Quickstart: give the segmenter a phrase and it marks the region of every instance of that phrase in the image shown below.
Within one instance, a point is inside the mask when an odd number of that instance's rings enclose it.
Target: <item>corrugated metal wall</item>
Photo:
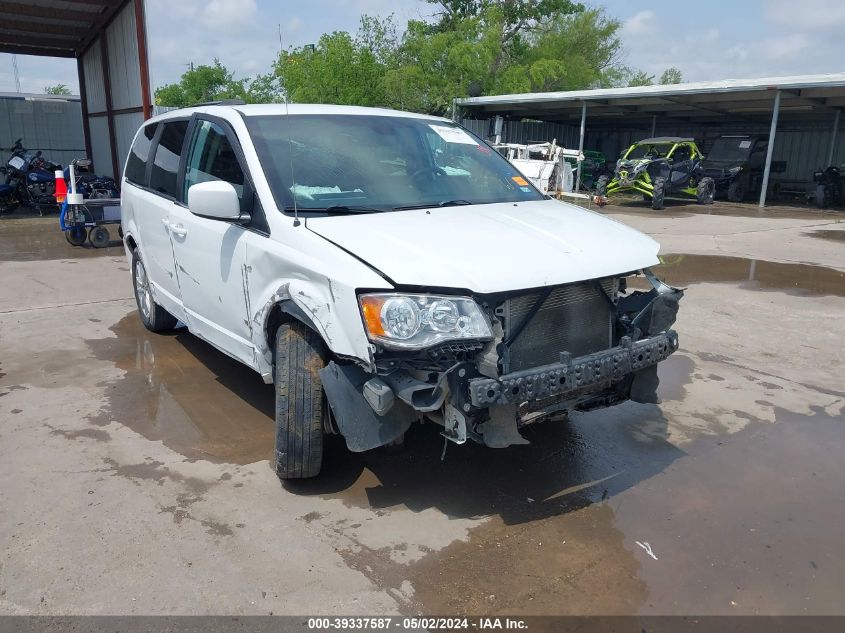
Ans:
[[[833,114],[829,122],[804,123],[786,122],[779,124],[773,154],[773,161],[785,162],[785,172],[772,174],[771,181],[807,181],[814,170],[827,164],[833,125]],[[537,121],[504,121],[502,141],[515,143],[544,142],[557,138],[559,144],[569,148],[578,148],[579,126]],[[705,153],[710,149],[715,138],[724,134],[760,134],[768,137],[769,123],[754,124],[742,123],[704,126],[684,124],[658,119],[655,134],[659,136],[679,136],[695,138]],[[633,142],[651,135],[651,127],[624,127],[590,129],[590,120],[588,115],[584,149],[600,150],[612,161]],[[845,164],[845,117],[841,117],[833,164]],[[464,119],[462,124],[482,138],[489,139],[490,120]]]
[[[82,122],[81,105],[79,98],[55,99],[37,95],[0,95],[0,159],[4,165],[14,141],[21,137],[24,146],[34,152],[41,149],[45,158],[64,165],[68,164],[71,160],[85,155],[85,147]]]
[[[92,157],[97,173],[119,178],[134,135],[143,120],[143,99],[134,2],[143,0],[133,0],[122,9],[105,30],[106,54],[104,61],[101,38],[96,39],[82,57],[82,63],[85,80],[87,106]],[[108,100],[106,96],[106,73],[110,83],[110,93],[116,155],[113,160],[109,127]]]

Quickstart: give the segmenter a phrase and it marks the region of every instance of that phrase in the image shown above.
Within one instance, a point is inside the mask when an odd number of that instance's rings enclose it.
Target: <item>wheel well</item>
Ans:
[[[267,319],[265,328],[266,340],[268,348],[275,354],[275,337],[280,326],[285,323],[295,322],[299,322],[319,334],[312,324],[305,318],[296,314],[292,314],[283,308],[281,303],[277,303],[273,307]],[[292,312],[300,309],[297,306],[291,305]]]
[[[125,238],[125,242],[129,248],[133,251],[137,248],[137,244],[133,237],[131,235],[127,234]]]

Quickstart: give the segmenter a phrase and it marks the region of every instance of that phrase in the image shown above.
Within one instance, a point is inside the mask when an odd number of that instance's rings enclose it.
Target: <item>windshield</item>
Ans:
[[[671,143],[668,143],[666,144],[643,144],[634,146],[625,157],[627,159],[639,159],[646,158],[653,159],[665,157],[675,144]]]
[[[747,160],[754,147],[753,140],[746,138],[737,138],[724,137],[716,139],[708,156],[708,160],[730,162],[743,162]]]
[[[295,197],[298,210],[390,210],[401,208],[542,200],[543,196],[509,163],[490,147],[459,127],[444,121],[399,117],[360,115],[289,115],[246,118],[259,157],[279,207],[287,211],[292,210]]]

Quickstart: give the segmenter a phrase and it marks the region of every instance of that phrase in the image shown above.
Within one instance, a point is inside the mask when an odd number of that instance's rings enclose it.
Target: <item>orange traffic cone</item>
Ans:
[[[54,193],[57,203],[62,204],[66,200],[67,194],[67,187],[62,170],[56,170],[55,173],[55,193]]]

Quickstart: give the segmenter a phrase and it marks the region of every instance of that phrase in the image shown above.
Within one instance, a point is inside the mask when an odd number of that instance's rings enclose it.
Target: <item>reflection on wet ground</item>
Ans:
[[[153,334],[143,327],[137,314],[134,310],[112,328],[117,338],[90,340],[88,344],[97,358],[110,361],[126,372],[123,377],[105,386],[108,405],[94,422],[103,425],[114,419],[154,441],[159,441],[189,458],[244,464],[271,458],[273,449],[274,427],[273,419],[274,395],[272,386],[265,385],[260,376],[182,329],[166,334]]]
[[[58,217],[53,216],[24,218],[6,217],[0,218],[0,261],[26,261],[80,258],[123,254],[123,248],[117,232],[117,225],[106,226],[111,236],[110,246],[103,248],[95,248],[87,243],[79,248],[69,244],[59,226]]]
[[[806,234],[812,237],[836,241],[845,242],[845,230],[815,230]]]
[[[652,268],[656,274],[667,283],[678,286],[701,282],[735,283],[744,288],[767,290],[776,290],[792,294],[811,296],[830,295],[845,296],[845,272],[826,267],[802,264],[782,263],[736,257],[680,254],[661,255],[661,265]]]
[[[653,210],[650,205],[639,198],[615,198],[603,208],[592,206],[593,210],[605,213],[625,213],[642,214],[658,217],[684,218],[694,215],[707,215],[758,218],[802,219],[811,220],[845,217],[841,210],[822,210],[804,206],[778,205],[770,205],[762,209],[755,202],[737,203],[718,201],[711,205],[699,205],[693,201],[677,200],[666,200],[664,210]]]

